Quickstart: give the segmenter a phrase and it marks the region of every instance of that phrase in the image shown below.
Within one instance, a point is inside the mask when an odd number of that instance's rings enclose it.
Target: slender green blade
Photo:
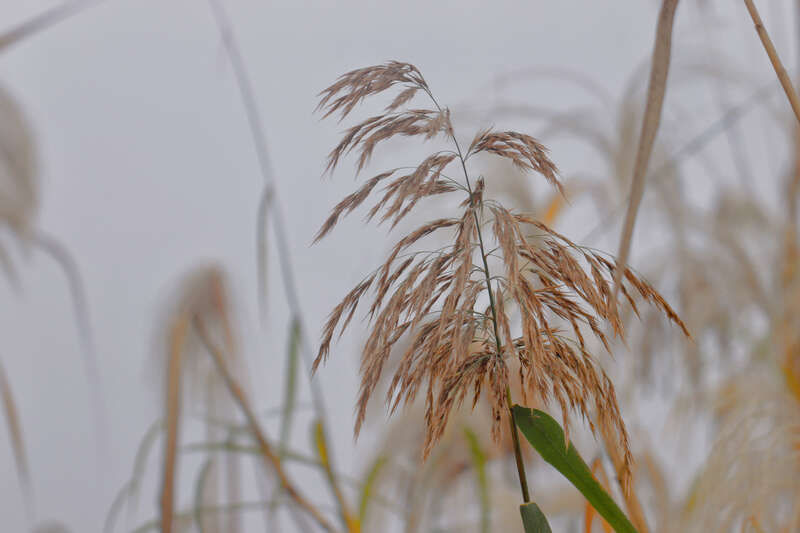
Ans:
[[[102,528],[103,533],[114,533],[116,520],[127,500],[131,484],[130,481],[124,484],[112,501],[104,521],[103,530]]]
[[[289,338],[289,343],[287,353],[287,363],[285,379],[285,387],[282,411],[279,444],[279,451],[282,455],[288,446],[290,436],[291,428],[297,401],[297,391],[298,357],[301,331],[299,322],[296,317],[293,317],[290,325]]]
[[[481,511],[480,524],[480,529],[481,533],[489,533],[490,527],[490,512],[489,489],[488,480],[486,470],[487,457],[485,452],[482,448],[476,434],[469,427],[465,427],[464,430],[465,437],[469,445],[471,458],[475,472]]]
[[[314,444],[320,463],[324,469],[328,483],[337,503],[342,521],[346,528],[346,532],[355,532],[359,531],[359,525],[358,520],[350,511],[349,506],[340,486],[340,481],[335,473],[331,464],[324,427],[321,421],[317,419],[313,426],[313,436]]]
[[[134,460],[133,472],[130,481],[128,493],[128,501],[126,507],[126,518],[129,524],[138,508],[141,485],[142,480],[146,472],[150,452],[157,442],[158,437],[164,432],[165,426],[164,420],[160,419],[152,423],[140,442]]]
[[[267,185],[263,190],[260,197],[257,214],[256,231],[257,280],[258,286],[259,310],[262,322],[266,321],[267,305],[267,287],[268,281],[267,266],[267,251],[268,247],[267,238],[267,226],[269,210],[273,197],[273,188]]]
[[[212,472],[215,467],[215,461],[213,457],[208,457],[204,463],[198,476],[195,488],[195,506],[193,512],[193,520],[199,532],[203,533],[206,531],[203,513],[204,507],[207,502],[205,500],[205,490],[211,476]],[[211,502],[212,506],[218,502]],[[212,520],[216,520],[215,516]]]
[[[260,455],[261,451],[258,446],[250,445],[235,444],[227,441],[210,443],[206,442],[192,443],[181,446],[179,449],[181,453],[188,453],[218,451],[250,455]],[[286,451],[283,455],[283,460],[297,463],[323,470],[323,466],[317,458],[290,451]]]
[[[525,533],[553,533],[546,518],[542,511],[533,501],[529,503],[520,505],[520,511],[524,527]]]
[[[386,456],[381,455],[372,464],[365,477],[361,490],[358,511],[359,522],[363,525],[366,520],[368,508],[371,500],[374,495],[374,488],[380,472],[388,460]]]
[[[594,478],[590,470],[571,443],[567,449],[564,433],[559,423],[546,413],[517,405],[513,409],[517,425],[525,437],[543,458],[554,467],[572,483],[617,533],[637,533],[635,529],[623,512],[598,482]]]
[[[281,409],[281,420],[279,438],[278,452],[281,459],[285,458],[288,450],[291,433],[291,428],[297,402],[297,390],[298,358],[301,332],[300,323],[297,317],[293,315],[289,327],[289,340],[287,352],[286,370],[284,380],[285,387],[283,401]],[[268,510],[268,514],[272,515],[280,502],[280,498],[276,497]],[[276,487],[278,497],[284,490],[279,483]]]

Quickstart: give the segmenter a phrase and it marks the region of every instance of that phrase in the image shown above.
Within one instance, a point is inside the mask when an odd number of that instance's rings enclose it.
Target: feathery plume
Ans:
[[[566,429],[572,412],[580,413],[594,431],[597,424],[614,434],[626,464],[623,476],[628,476],[632,460],[628,440],[613,385],[588,349],[587,334],[610,350],[604,325],[610,325],[617,336],[624,336],[622,321],[613,300],[613,278],[622,278],[621,292],[636,310],[635,295],[652,304],[689,335],[682,321],[655,289],[628,269],[619,270],[615,260],[578,246],[531,216],[511,211],[494,201],[483,197],[483,180],[470,176],[466,161],[475,154],[486,153],[507,159],[519,169],[540,173],[558,192],[563,192],[557,169],[541,143],[528,135],[511,131],[481,130],[463,153],[454,133],[448,109],[440,106],[416,66],[394,61],[382,65],[354,70],[320,93],[319,109],[327,117],[337,112],[343,120],[367,97],[399,86],[403,88],[382,115],[372,117],[347,130],[341,142],[329,153],[326,171],[332,172],[348,152],[358,153],[357,171],[362,170],[379,144],[399,135],[430,139],[441,134],[453,144],[453,150],[434,152],[408,174],[397,176],[398,168],[377,175],[337,205],[316,236],[317,241],[329,233],[340,219],[366,202],[384,180],[393,177],[369,212],[368,218],[392,219],[393,226],[421,200],[436,194],[466,193],[459,215],[427,222],[399,240],[383,265],[358,284],[332,311],[324,329],[315,367],[327,359],[334,335],[348,326],[361,300],[372,290],[374,298],[369,311],[370,330],[361,357],[361,381],[354,432],[360,432],[369,401],[400,338],[408,339],[388,388],[386,402],[392,409],[412,403],[420,392],[425,396],[426,439],[422,456],[428,456],[446,429],[449,414],[469,397],[474,405],[485,388],[491,407],[493,436],[499,439],[501,425],[508,415],[511,400],[509,364],[517,359],[521,389],[561,408]],[[434,252],[408,252],[415,244],[431,234],[449,232],[451,244]],[[429,109],[404,109],[417,94],[426,94],[433,105]],[[445,170],[456,162],[464,174],[462,184],[445,176]],[[489,233],[498,247],[489,251]]]

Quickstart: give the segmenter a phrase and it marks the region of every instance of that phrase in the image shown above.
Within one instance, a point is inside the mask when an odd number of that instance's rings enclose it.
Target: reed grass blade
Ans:
[[[552,533],[550,526],[544,514],[535,502],[531,502],[520,505],[520,511],[522,518],[525,533]]]
[[[516,405],[513,409],[517,425],[530,444],[534,447],[544,460],[553,466],[577,488],[599,513],[614,529],[617,533],[638,533],[622,511],[592,475],[591,471],[578,453],[572,443],[567,444],[564,432],[557,421],[544,412]]]
[[[464,427],[464,434],[469,446],[471,463],[475,473],[479,504],[480,504],[480,529],[481,533],[489,533],[491,516],[490,497],[488,478],[486,469],[487,463],[487,456],[481,445],[477,436],[470,428]]]

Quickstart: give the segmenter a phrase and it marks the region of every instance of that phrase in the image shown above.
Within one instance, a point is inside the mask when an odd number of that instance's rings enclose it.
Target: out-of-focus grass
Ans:
[[[556,196],[534,199],[520,182],[510,179],[506,186],[521,208],[537,211],[551,225],[570,215],[574,201],[591,194],[600,215],[599,227],[606,230],[637,194],[627,195],[632,183],[646,184],[648,216],[640,222],[639,233],[667,233],[668,244],[647,260],[642,271],[675,296],[697,342],[678,346],[666,342],[663,329],[645,313],[626,317],[633,337],[631,364],[622,364],[623,414],[637,418],[636,403],[656,395],[654,383],[663,379],[678,387],[687,376],[692,386],[660,397],[679,406],[691,398],[691,413],[715,423],[713,443],[688,492],[672,486],[672,471],[687,467],[659,449],[662,421],[641,420],[634,435],[639,443],[635,487],[652,531],[792,531],[800,527],[796,418],[800,377],[798,306],[797,159],[796,130],[766,98],[778,85],[770,80],[725,79],[726,72],[700,66],[681,83],[740,86],[753,95],[722,110],[717,120],[692,131],[669,118],[670,109],[682,103],[665,100],[665,118],[656,138],[641,101],[642,75],[632,74],[630,86],[615,108],[606,107],[561,114],[528,102],[499,102],[487,113],[495,118],[534,119],[545,137],[563,135],[592,144],[606,159],[607,167],[566,178],[567,203]],[[268,440],[243,384],[244,369],[207,358],[202,339],[184,340],[195,333],[187,316],[205,313],[216,305],[212,289],[209,298],[191,302],[193,313],[176,315],[172,349],[169,353],[165,421],[156,421],[143,437],[129,482],[122,488],[107,517],[105,532],[128,530],[140,517],[141,491],[150,499],[152,488],[143,486],[149,456],[163,438],[163,494],[175,494],[174,479],[185,456],[202,454],[188,508],[181,508],[165,495],[160,518],[139,525],[135,531],[161,530],[237,531],[239,514],[256,511],[285,528],[287,516],[300,531],[333,522],[332,530],[375,531],[400,522],[407,530],[514,531],[517,510],[502,507],[513,484],[509,443],[493,444],[485,437],[490,430],[466,409],[457,413],[458,430],[445,436],[444,450],[422,464],[418,459],[422,436],[409,417],[383,430],[384,438],[359,477],[336,471],[333,452],[322,437],[307,452],[291,447],[301,405],[298,388],[300,354],[309,347],[298,301],[290,302],[291,329],[283,405],[276,408],[280,428],[276,441]],[[719,181],[710,207],[692,205],[690,183],[698,178],[681,168],[687,159],[705,154],[713,142],[753,115],[783,134],[794,148],[781,176],[770,174],[752,154],[758,133],[742,128],[731,160],[746,161],[761,187],[775,191],[785,204],[777,209],[736,180]],[[2,126],[5,171],[17,188],[14,196],[0,198],[0,220],[15,237],[48,251],[47,238],[35,224],[37,195],[33,149],[26,127],[7,119]],[[576,492],[548,475],[531,455],[527,461],[541,507],[558,525],[579,524],[592,531],[592,514]],[[228,457],[262,459],[281,469],[310,468],[332,489],[327,499],[317,485],[297,488],[258,466],[261,488],[244,487],[235,470],[222,468]],[[31,485],[19,416],[11,390],[14,379],[0,370],[0,388],[9,438],[23,485]],[[267,289],[264,255],[269,245],[284,247],[286,242],[266,243],[266,220],[274,220],[276,207],[267,160],[260,154],[267,183],[258,218],[259,299]],[[0,52],[93,3],[61,6],[0,36]],[[88,314],[74,261],[67,256],[65,269],[74,289],[76,315],[88,355],[93,356]],[[218,311],[206,339],[226,357],[235,353],[231,323]],[[199,422],[207,432],[203,442],[180,443],[180,428],[192,421],[193,413],[182,408],[199,405],[209,415]],[[579,447],[604,458],[593,465],[614,466],[603,446],[575,434]],[[0,260],[11,282],[20,271],[0,244]],[[307,513],[297,511],[295,491],[309,493]],[[265,150],[261,124],[252,124],[255,142]],[[38,533],[65,531],[62,525],[44,524],[35,529]],[[615,498],[630,513],[633,502],[617,491]],[[283,282],[293,284],[291,263],[284,263]],[[229,24],[223,20],[222,34],[227,47],[232,43]],[[668,81],[659,80],[655,99],[661,100]],[[234,399],[246,413],[246,425],[237,418]],[[553,78],[580,79],[580,73],[563,73]],[[652,143],[652,156],[635,155],[641,151]],[[243,97],[250,108],[256,100],[252,92]],[[631,239],[630,221],[621,246]],[[269,347],[271,352],[283,356],[283,348]],[[102,406],[102,394],[92,403]],[[590,232],[586,245],[598,234]]]

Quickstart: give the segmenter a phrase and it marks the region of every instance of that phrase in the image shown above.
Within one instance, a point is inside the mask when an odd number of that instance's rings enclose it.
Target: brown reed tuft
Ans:
[[[175,531],[174,516],[178,444],[183,410],[182,399],[185,378],[189,386],[203,373],[203,382],[221,381],[231,399],[244,416],[250,433],[257,443],[259,454],[265,465],[274,472],[282,488],[297,507],[308,514],[325,531],[335,530],[327,518],[298,490],[283,466],[280,455],[269,442],[253,407],[249,396],[238,375],[241,371],[233,330],[226,278],[222,269],[214,264],[193,270],[183,281],[177,296],[177,304],[167,320],[167,338],[165,416],[166,436],[164,445],[160,508],[162,532]],[[202,346],[210,357],[210,367],[204,372],[195,349]],[[233,531],[230,525],[225,531]]]
[[[398,240],[385,263],[350,291],[328,317],[314,368],[327,359],[335,332],[346,329],[363,297],[372,289],[374,297],[369,310],[370,331],[363,350],[355,434],[360,431],[369,402],[396,343],[405,335],[410,341],[390,382],[386,400],[392,411],[413,401],[419,392],[425,394],[426,441],[423,452],[426,457],[444,432],[451,410],[470,397],[474,406],[485,388],[492,406],[493,436],[499,438],[502,420],[508,416],[510,404],[509,360],[517,358],[522,395],[535,393],[545,402],[557,402],[567,428],[571,411],[580,414],[594,431],[597,424],[614,435],[625,462],[624,478],[629,474],[632,460],[625,426],[619,411],[614,386],[589,351],[587,335],[611,351],[604,326],[610,325],[616,336],[625,337],[613,294],[613,281],[618,269],[615,260],[581,247],[530,216],[510,211],[495,201],[483,198],[483,178],[476,180],[468,173],[467,160],[481,152],[505,158],[522,170],[538,172],[559,191],[563,191],[555,164],[548,158],[546,148],[531,136],[511,131],[481,130],[463,153],[454,133],[449,110],[439,105],[416,66],[394,61],[385,64],[351,71],[321,93],[319,108],[326,117],[338,113],[343,120],[367,97],[394,88],[402,89],[383,113],[349,128],[328,157],[327,170],[332,172],[346,153],[358,153],[357,171],[363,170],[378,144],[397,136],[449,139],[454,149],[435,152],[409,173],[397,176],[399,168],[378,174],[337,205],[316,236],[317,241],[331,231],[341,216],[348,214],[367,201],[379,185],[392,177],[367,215],[397,224],[422,198],[459,192],[466,196],[457,216],[430,221]],[[636,295],[662,311],[688,335],[683,322],[652,286],[627,269],[619,273],[622,294],[637,313]],[[450,232],[451,244],[434,252],[408,252],[418,241],[435,232]],[[416,95],[427,94],[434,107],[403,109]],[[457,161],[465,181],[459,182],[445,175],[445,170]],[[488,250],[487,229],[497,243],[497,249]],[[491,260],[499,272],[490,271]]]

